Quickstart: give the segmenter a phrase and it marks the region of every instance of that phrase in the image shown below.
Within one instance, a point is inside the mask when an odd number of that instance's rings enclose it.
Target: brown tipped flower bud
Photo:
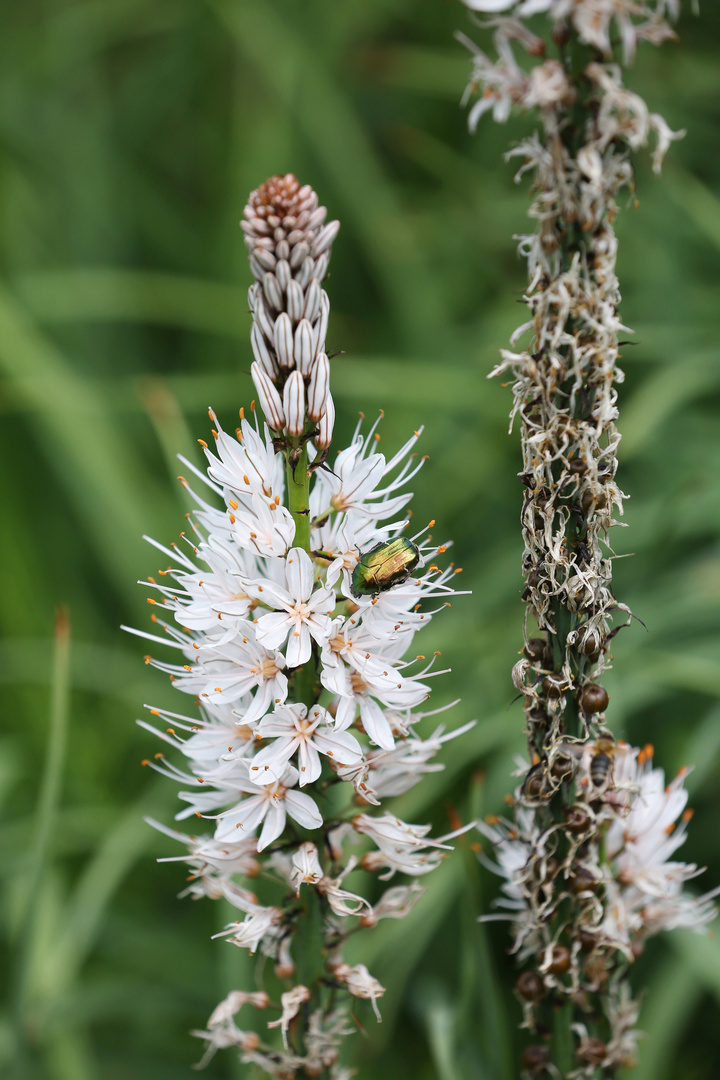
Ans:
[[[297,370],[305,377],[310,375],[314,358],[312,325],[308,319],[304,318],[299,321],[295,332],[293,354]]]
[[[319,352],[315,359],[310,378],[308,389],[308,397],[307,412],[311,420],[319,421],[324,414],[329,390],[329,377],[330,371],[328,357],[324,352]]]
[[[283,391],[283,407],[286,418],[286,426],[288,434],[294,437],[298,437],[303,433],[305,424],[305,390],[303,378],[300,372],[295,370],[287,378]]]
[[[329,316],[329,301],[327,295],[324,290],[321,290],[320,300],[319,315],[318,320],[315,325],[313,336],[313,345],[316,353],[325,350],[327,329]]]
[[[271,379],[275,380],[279,374],[279,370],[274,354],[268,347],[259,326],[255,323],[252,328],[251,333],[251,343],[253,352],[255,359],[263,368],[267,373]]]
[[[531,971],[526,971],[519,976],[516,982],[516,990],[521,997],[528,1001],[536,1001],[544,996],[545,990],[542,978],[537,972]]]
[[[580,698],[580,703],[582,710],[585,714],[594,714],[606,711],[609,701],[609,697],[604,687],[589,682],[583,689]]]
[[[274,338],[275,350],[280,366],[286,369],[290,369],[294,366],[293,343],[293,328],[290,316],[285,312],[281,312],[276,319],[274,329]]]
[[[309,323],[313,324],[318,316],[320,310],[321,292],[320,284],[316,279],[312,279],[307,287],[305,304],[303,312],[303,316]]]
[[[318,432],[313,441],[317,449],[325,449],[329,447],[331,443],[335,417],[335,410],[332,395],[328,392],[325,408],[325,412],[318,424]]]
[[[286,422],[281,398],[274,384],[266,372],[258,363],[254,362],[251,366],[251,374],[259,399],[261,407],[264,413],[269,427],[276,431],[282,431]]]

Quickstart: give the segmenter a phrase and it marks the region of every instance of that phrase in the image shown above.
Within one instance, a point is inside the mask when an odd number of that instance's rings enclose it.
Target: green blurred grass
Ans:
[[[429,461],[417,484],[416,515],[437,518],[454,542],[472,598],[460,598],[431,632],[455,672],[435,688],[440,702],[462,694],[455,722],[478,717],[473,734],[445,749],[446,770],[404,797],[401,813],[444,826],[450,806],[466,817],[500,807],[522,727],[508,676],[521,637],[518,442],[506,434],[509,393],[484,378],[517,322],[524,275],[510,236],[525,229],[526,190],[515,186],[501,153],[525,131],[517,119],[469,138],[459,103],[469,64],[451,34],[469,23],[460,3],[417,4],[406,0],[207,0],[3,0],[0,50],[0,412],[4,441],[0,673],[6,718],[0,755],[2,931],[0,953],[8,999],[0,1016],[0,1074],[38,1080],[115,1080],[187,1076],[199,1052],[187,1030],[202,1023],[222,994],[252,975],[239,952],[209,938],[228,912],[173,898],[183,884],[177,868],[155,865],[164,843],[141,822],[147,811],[169,820],[174,810],[171,784],[154,784],[138,763],[153,748],[132,722],[143,701],[170,702],[173,696],[117,625],[145,622],[144,596],[133,582],[156,569],[142,532],[172,540],[184,521],[173,452],[194,453],[211,402],[226,424],[252,396],[245,292],[249,278],[237,223],[248,191],[273,172],[295,171],[344,223],[330,275],[331,345],[346,351],[333,365],[341,441],[358,413],[386,409],[382,440],[391,447],[422,422]],[[691,760],[694,819],[685,857],[708,866],[708,886],[720,880],[716,823],[720,812],[720,478],[718,324],[720,213],[718,10],[705,4],[700,18],[681,21],[679,44],[640,52],[631,82],[672,125],[689,129],[659,180],[638,162],[639,211],[627,210],[618,221],[624,320],[637,331],[623,358],[621,486],[629,493],[625,530],[617,529],[617,592],[644,621],[618,637],[609,687],[617,729],[636,742],[652,741],[669,772]],[[512,975],[502,924],[476,925],[498,887],[460,843],[408,920],[355,939],[365,961],[389,986],[381,1028],[370,1021],[354,1052],[365,1076],[502,1080],[516,1075]],[[649,947],[636,972],[647,991],[641,1025],[647,1033],[638,1080],[703,1080],[719,1054],[720,950],[717,943],[679,934]],[[73,638],[65,661],[53,641],[55,609],[68,604]],[[207,1075],[228,1079],[243,1073],[229,1056],[218,1055]]]

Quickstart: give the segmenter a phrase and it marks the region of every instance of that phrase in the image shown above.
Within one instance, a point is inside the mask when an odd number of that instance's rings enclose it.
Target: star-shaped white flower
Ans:
[[[250,763],[250,775],[256,785],[269,785],[281,778],[291,758],[297,750],[301,787],[316,780],[321,774],[320,754],[327,755],[339,764],[348,765],[361,760],[363,751],[354,736],[347,732],[337,731],[327,724],[328,715],[325,709],[316,705],[308,712],[306,706],[299,704],[280,706],[275,713],[265,717],[257,726],[257,735],[262,738],[274,738],[273,742],[259,751]]]
[[[235,840],[240,836],[244,837],[251,834],[263,823],[263,827],[257,845],[258,852],[263,850],[283,833],[288,815],[304,828],[312,829],[321,827],[323,819],[313,799],[306,794],[292,790],[298,780],[298,771],[289,765],[281,780],[261,786],[249,781],[243,783],[241,788],[251,793],[249,797],[219,816],[215,837],[218,841]]]
[[[269,650],[277,649],[287,638],[286,660],[289,667],[296,667],[306,662],[311,656],[311,636],[322,646],[327,638],[331,624],[330,614],[334,609],[336,602],[334,591],[322,585],[313,591],[314,579],[313,563],[302,548],[292,548],[288,553],[284,568],[286,588],[267,579],[247,585],[248,592],[261,602],[276,609],[257,619],[257,639]]]

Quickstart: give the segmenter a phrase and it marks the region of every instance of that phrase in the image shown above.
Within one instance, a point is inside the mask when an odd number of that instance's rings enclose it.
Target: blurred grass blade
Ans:
[[[130,540],[134,538],[139,548],[141,536],[152,523],[138,506],[137,493],[149,486],[128,438],[112,421],[101,397],[94,392],[89,383],[80,379],[59,352],[31,323],[9,293],[0,286],[0,370],[4,370],[10,393],[29,403],[36,436],[49,464],[70,494],[90,536],[119,588],[134,595],[137,560]],[[153,495],[162,505],[167,498],[159,492]]]
[[[182,465],[178,460],[179,453],[192,462],[197,455],[197,442],[193,439],[177,399],[168,386],[167,381],[159,378],[145,378],[139,382],[137,388],[139,397],[154,429],[164,457],[169,476],[174,482]],[[195,509],[196,503],[183,487],[182,500],[187,510]]]
[[[664,182],[668,192],[677,205],[694,223],[698,230],[720,250],[720,200],[702,181],[689,170],[682,167],[676,159],[672,160],[664,178]]]
[[[720,942],[711,931],[707,935],[682,931],[674,931],[669,936],[669,940],[684,965],[692,974],[696,984],[700,983],[720,1002]]]
[[[436,340],[438,328],[446,329],[447,320],[439,304],[440,292],[426,267],[423,252],[414,235],[402,205],[398,201],[373,146],[346,95],[344,84],[332,77],[327,59],[292,31],[291,20],[281,17],[267,1],[245,0],[241,8],[226,0],[212,0],[212,5],[247,57],[261,72],[268,85],[278,94],[324,167],[328,177],[335,185],[334,199],[325,196],[333,211],[353,226],[392,313],[396,314],[403,337],[410,346],[427,352],[428,336]],[[276,63],[279,51],[285,57],[283,64]],[[348,185],[348,176],[353,176],[354,184]]]
[[[98,266],[28,273],[19,276],[14,282],[20,296],[37,318],[49,322],[110,321],[166,326],[248,340],[250,323],[245,289],[237,285],[176,274]]]
[[[673,1080],[676,1075],[675,1063],[676,1057],[675,1051],[686,1024],[696,1005],[702,989],[693,970],[682,958],[670,954],[660,968],[656,969],[641,1010],[639,1027],[643,1035],[639,1043],[638,1065],[630,1071],[621,1073],[623,1080]]]
[[[40,904],[44,876],[49,859],[53,827],[57,821],[66,751],[70,700],[70,659],[71,641],[69,615],[66,609],[60,608],[56,614],[51,690],[46,754],[40,787],[34,836],[24,891],[25,898],[19,909],[23,912],[17,935],[18,955],[16,1007],[17,1011],[20,1046],[24,1045],[29,1029],[28,1005],[34,994],[34,977],[36,970],[36,920]]]
[[[50,955],[46,957],[43,975],[45,989],[54,995],[75,981],[93,946],[100,931],[107,908],[116,890],[137,861],[151,845],[154,835],[153,831],[143,819],[147,815],[157,814],[167,802],[167,792],[162,784],[154,783],[138,801],[130,807],[106,836],[94,856],[85,868],[68,903],[64,923]]]
[[[437,1080],[463,1080],[455,1061],[455,1015],[453,1007],[448,1000],[445,985],[425,979],[414,991],[412,997],[431,1052]]]

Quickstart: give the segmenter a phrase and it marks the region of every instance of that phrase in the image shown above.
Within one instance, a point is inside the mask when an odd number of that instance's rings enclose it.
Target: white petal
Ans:
[[[294,625],[290,632],[288,643],[286,658],[288,667],[295,668],[309,660],[311,653],[311,647],[310,630],[307,623],[298,621]]]
[[[324,728],[315,732],[313,736],[313,741],[318,751],[331,757],[339,763],[348,765],[362,758],[362,749],[355,736],[345,731],[337,731],[330,728]]]
[[[390,726],[381,707],[372,698],[363,698],[360,703],[362,725],[371,740],[384,749],[392,749],[395,744]]]
[[[293,623],[286,612],[270,612],[259,619],[257,623],[256,632],[258,640],[268,649],[275,649],[284,642]]]
[[[284,829],[286,820],[286,811],[283,799],[277,799],[273,798],[270,802],[268,808],[263,829],[259,838],[257,848],[258,852],[262,851],[271,843],[281,835]]]
[[[306,601],[311,597],[313,586],[313,565],[307,553],[302,548],[294,547],[288,553],[286,563],[286,575],[288,591],[295,601]]]
[[[303,827],[309,829],[318,828],[323,824],[323,819],[313,799],[308,795],[301,792],[287,791],[285,797],[286,810],[290,817]]]
[[[300,786],[304,786],[318,779],[321,774],[321,765],[319,755],[312,741],[305,741],[300,744],[299,751],[299,762]]]

